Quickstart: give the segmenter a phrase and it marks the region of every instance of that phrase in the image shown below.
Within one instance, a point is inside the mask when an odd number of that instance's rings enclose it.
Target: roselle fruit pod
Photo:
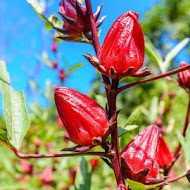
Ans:
[[[159,141],[159,130],[157,126],[156,125],[152,125],[147,127],[136,136],[125,148],[120,154],[122,163],[122,171],[124,175],[125,178],[129,178],[129,179],[143,183],[149,183],[152,181],[156,181],[156,178],[159,171],[158,159],[157,156]]]
[[[80,42],[82,41],[86,42],[88,41],[92,42],[92,37],[89,20],[89,16],[87,14],[86,7],[81,4],[75,0],[61,0],[60,5],[59,3],[60,15],[61,15],[64,22],[63,24],[63,28],[54,28],[63,35],[58,37],[66,41]],[[99,20],[98,20],[102,6],[101,4],[94,15],[94,17],[96,24],[97,30],[103,22],[103,21],[105,17],[103,17]],[[85,37],[88,40],[84,41]]]
[[[178,74],[178,82],[179,86],[180,86],[185,89],[189,91],[190,87],[190,69],[183,71],[179,73]],[[187,65],[185,62],[181,62],[180,65],[180,67],[183,67]]]
[[[159,143],[158,152],[158,162],[160,167],[163,168],[167,168],[172,164],[173,160],[173,155],[172,155],[161,134],[160,135]]]
[[[102,46],[98,53],[99,64],[98,69],[99,71],[113,79],[117,79],[118,80],[126,76],[132,76],[141,77],[150,74],[149,70],[142,68],[144,69],[138,70],[142,67],[144,60],[144,38],[142,29],[140,24],[138,20],[138,14],[132,11],[130,11],[121,15],[114,23],[107,34]]]
[[[93,100],[87,96],[75,90],[68,88],[64,87],[60,87],[55,89],[55,103],[60,117],[64,125],[64,126],[68,133],[71,140],[75,143],[79,145],[92,145],[96,143],[100,144],[105,141],[109,134],[110,126],[105,110],[98,104]]]

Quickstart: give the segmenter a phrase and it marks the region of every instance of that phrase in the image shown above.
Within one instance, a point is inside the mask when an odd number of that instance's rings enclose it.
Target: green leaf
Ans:
[[[36,13],[39,17],[41,19],[46,21],[45,26],[46,29],[49,30],[53,28],[51,27],[60,27],[60,28],[62,27],[62,23],[57,16],[53,14],[48,18],[43,15],[43,14],[45,11],[45,3],[44,1],[32,0],[27,0],[27,1],[33,8]]]
[[[118,136],[120,137],[128,132],[133,130],[139,127],[138,125],[127,125],[129,126],[124,127],[126,128],[118,127]]]
[[[159,98],[156,96],[155,95],[152,99],[150,107],[149,116],[149,118],[152,124],[153,121],[154,123],[157,117],[158,111],[158,104]]]
[[[77,69],[81,68],[84,64],[85,63],[79,63],[69,68],[69,71],[70,73]]]
[[[5,62],[1,61],[0,62],[0,88],[2,93],[3,101],[4,115],[7,129],[11,144],[13,145],[18,149],[21,144],[22,141],[28,130],[30,124],[24,98],[23,92],[17,92],[13,90],[9,83],[9,75],[6,69]]]
[[[171,64],[171,60],[176,57],[177,54],[189,43],[190,39],[190,38],[186,38],[184,39],[177,44],[171,51],[169,51],[165,58],[164,63],[163,61],[164,71],[162,72],[166,72],[169,67]]]
[[[51,24],[50,26],[49,24],[49,29],[53,28],[52,27],[52,26],[60,28],[62,28],[63,23],[62,23],[58,17],[54,14],[52,14],[48,19],[49,22],[46,22],[46,24],[52,23]]]
[[[132,125],[139,125],[140,123],[140,119],[142,112],[143,107],[141,106],[140,106],[136,108],[131,114],[128,118],[125,124],[125,126]]]
[[[39,14],[43,14],[41,13],[45,12],[45,2],[44,1],[40,1],[40,2],[37,0],[27,0],[27,1]]]
[[[0,129],[0,143],[4,144],[6,146],[10,149],[14,151],[15,149],[15,148],[8,139],[7,134],[4,130]]]
[[[126,179],[127,182],[131,190],[147,190],[157,188],[155,187],[159,186],[159,184],[149,185],[145,185],[141,183],[128,179]]]
[[[162,66],[163,60],[161,56],[156,49],[150,40],[146,35],[145,38],[145,52],[148,57],[154,64],[160,68],[160,70],[162,70]]]
[[[75,190],[90,190],[91,184],[91,170],[89,166],[88,162],[83,156],[80,164],[80,169],[77,173],[77,175],[75,185]]]
[[[189,149],[190,145],[190,123],[189,125],[186,132],[186,137],[185,139],[179,131],[177,131],[177,136],[183,148],[185,155],[185,160],[186,166],[189,170],[190,168],[190,147]]]

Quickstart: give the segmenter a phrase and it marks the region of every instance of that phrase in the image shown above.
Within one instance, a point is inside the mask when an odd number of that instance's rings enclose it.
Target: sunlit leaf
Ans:
[[[69,68],[69,72],[72,72],[80,68],[85,64],[83,63],[79,63],[77,64],[76,64],[73,66]]]
[[[152,43],[148,37],[145,37],[145,52],[148,57],[154,64],[160,68],[160,70],[162,70],[162,66],[163,60],[161,56]]]
[[[138,125],[127,125],[129,126],[124,127],[126,128],[118,127],[118,136],[120,137],[128,132],[133,130],[139,127]]]
[[[12,87],[10,86],[9,75],[6,69],[5,62],[1,61],[0,62],[0,88],[2,93],[3,101],[4,115],[7,129],[11,144],[15,146],[18,149],[21,144],[22,141],[28,130],[30,124],[26,107],[25,103],[25,99],[23,93],[24,92],[18,92],[14,91]]]
[[[149,118],[151,122],[155,122],[156,118],[157,118],[158,106],[158,102],[159,100],[157,96],[154,96],[152,99],[149,112]]]
[[[127,182],[131,190],[147,190],[157,188],[155,187],[159,186],[159,184],[149,185],[145,185],[141,183],[128,179],[126,179]]]
[[[171,60],[176,57],[177,54],[189,43],[190,39],[190,38],[186,38],[184,39],[177,44],[171,51],[169,51],[165,58],[163,65],[164,65],[164,72],[166,72],[169,67],[171,63]]]
[[[41,14],[45,12],[45,2],[44,1],[32,0],[27,0],[27,1],[37,12]]]
[[[0,143],[4,144],[4,145],[13,150],[15,150],[15,148],[8,139],[7,134],[4,130],[0,129]]]
[[[51,28],[53,27],[62,27],[62,23],[57,16],[53,14],[48,18],[43,14],[45,11],[45,3],[44,1],[32,0],[27,0],[27,1],[33,8],[36,13],[39,17],[41,19],[46,21],[45,26],[47,30],[53,29]]]

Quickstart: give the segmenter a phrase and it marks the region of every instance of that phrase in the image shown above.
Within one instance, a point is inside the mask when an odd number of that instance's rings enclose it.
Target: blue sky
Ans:
[[[31,79],[35,80],[42,89],[44,88],[46,79],[51,80],[54,84],[58,83],[57,77],[57,73],[49,69],[46,65],[41,63],[38,59],[44,49],[49,55],[49,57],[54,57],[50,51],[51,37],[51,32],[44,29],[44,22],[39,19],[29,4],[24,0],[0,0],[0,29],[1,33],[0,38],[0,59],[6,61],[8,70],[10,74],[12,86],[17,90],[25,91],[27,101],[38,101],[40,97],[30,94],[28,82]],[[66,79],[65,85],[69,87],[74,88],[86,94],[94,77],[94,68],[83,58],[82,54],[85,54],[89,52],[95,52],[91,46],[77,43],[64,42],[59,44],[59,51],[63,54],[65,59],[72,65],[80,62],[84,62],[84,67],[79,70]],[[115,1],[105,0],[92,0],[94,12],[98,6],[103,2],[104,4],[102,11],[101,16],[106,15],[107,17],[101,28],[102,30],[100,40],[101,44],[105,36],[110,27],[115,20],[117,18],[123,13],[129,10],[133,10],[139,13],[141,19],[146,10],[149,10],[156,3],[160,2],[160,0],[146,0],[146,2],[141,0],[126,1],[126,0]],[[47,15],[51,15],[53,12],[57,14],[59,1],[57,0],[48,0],[48,9]],[[63,66],[63,61],[59,61]]]

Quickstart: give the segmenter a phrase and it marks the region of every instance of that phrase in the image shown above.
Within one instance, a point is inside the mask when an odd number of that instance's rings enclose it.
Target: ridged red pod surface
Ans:
[[[188,90],[190,89],[190,69],[183,71],[179,73],[178,74],[178,82],[180,86]],[[185,62],[181,62],[180,65],[180,67],[183,67],[187,65]]]
[[[121,15],[114,23],[111,27],[108,33],[98,54],[99,62],[99,70],[110,77],[116,79],[120,79],[126,76],[132,75],[142,67],[144,60],[144,38],[142,29],[140,24],[138,20],[138,14],[132,11],[130,11]]]
[[[173,159],[173,155],[171,153],[164,140],[161,134],[160,135],[159,145],[158,152],[158,162],[160,167],[162,168],[169,167],[172,163]]]
[[[122,170],[125,178],[127,178],[143,183],[149,183],[152,181],[156,180],[156,179],[159,169],[157,154],[159,142],[159,130],[157,126],[156,125],[152,125],[147,127],[136,136],[125,148],[121,153],[120,155],[122,159]]]
[[[68,88],[64,87],[60,87],[55,89],[55,95],[54,93],[56,106],[60,117],[69,135],[69,136],[73,142],[79,145],[92,145],[94,141],[94,140],[99,139],[106,140],[104,138],[107,133],[109,129],[109,122],[107,118],[107,115],[104,109],[98,104],[93,100],[87,96],[75,90]]]

